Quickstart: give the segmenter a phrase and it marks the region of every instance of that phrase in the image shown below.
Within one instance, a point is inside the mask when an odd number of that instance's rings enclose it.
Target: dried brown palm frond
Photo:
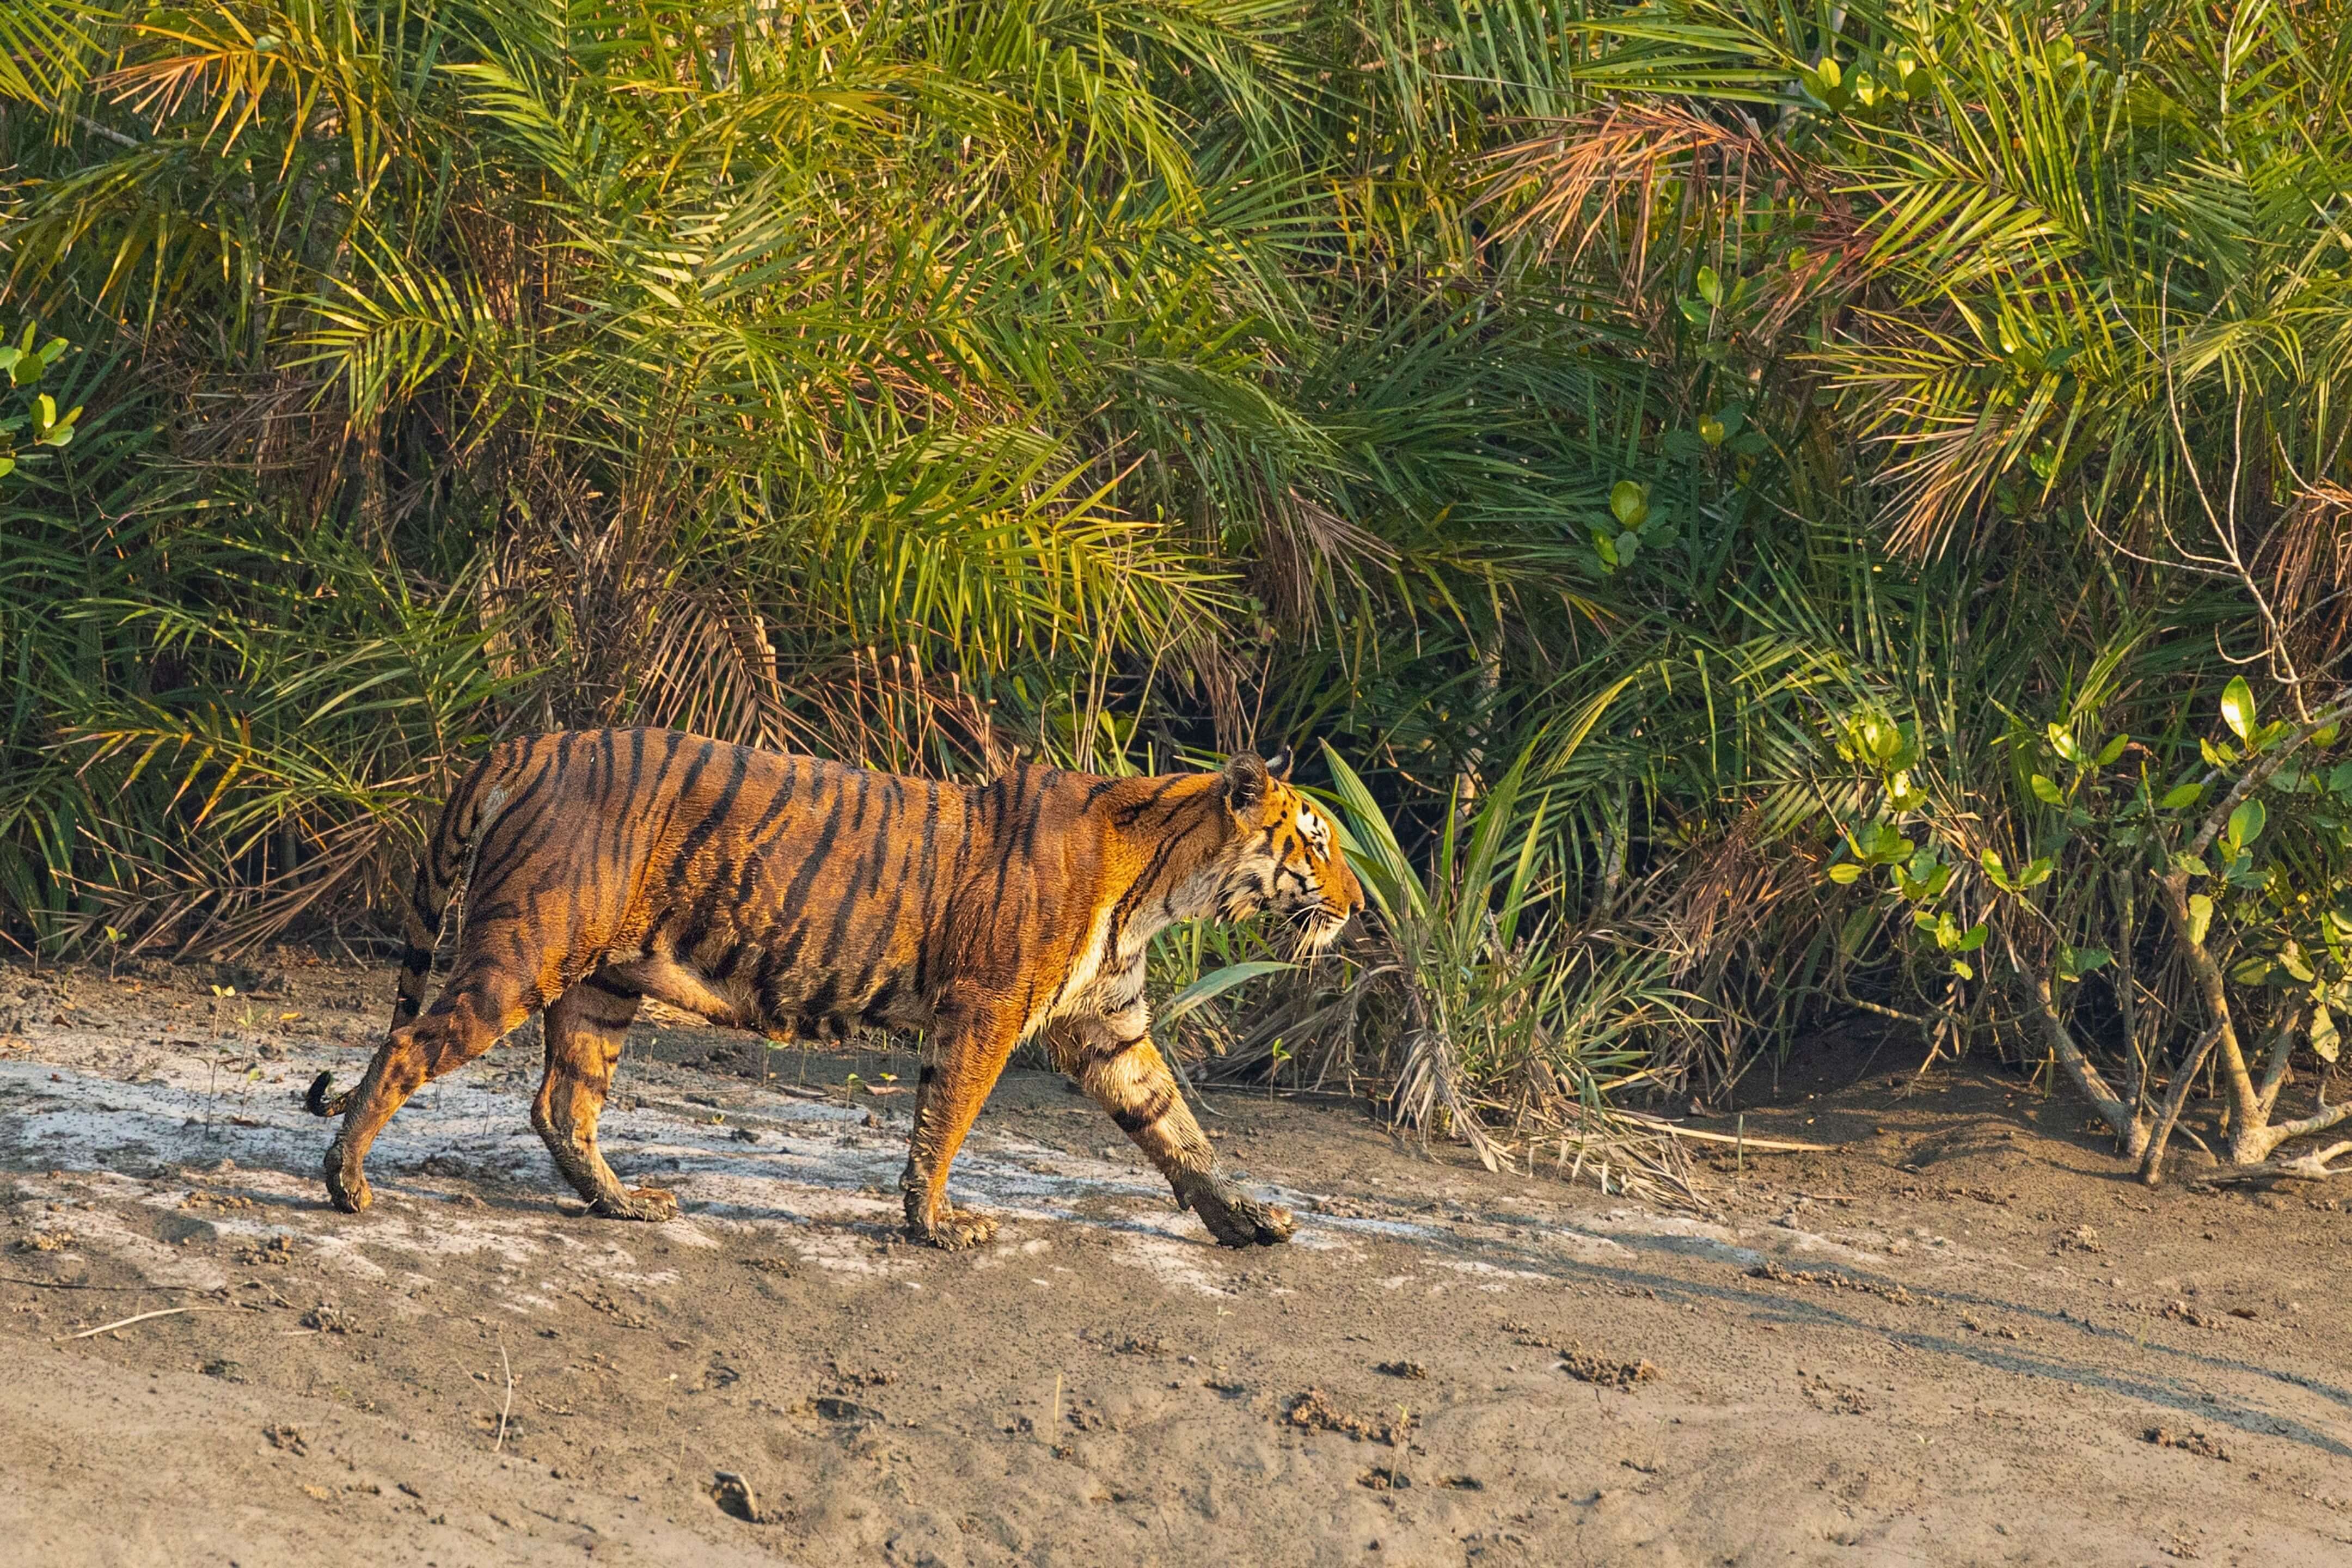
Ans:
[[[995,724],[992,701],[970,691],[957,671],[927,671],[916,647],[884,654],[874,647],[850,649],[846,658],[808,667],[790,684],[813,714],[805,722],[829,754],[887,771],[923,776],[992,776],[1012,764],[1014,750]]]
[[[1504,226],[1502,236],[1538,235],[1547,256],[1564,250],[1571,267],[1615,223],[1624,223],[1627,252],[1621,282],[1630,296],[1649,287],[1653,248],[1677,258],[1750,195],[1819,195],[1819,175],[1783,143],[1740,119],[1738,124],[1675,102],[1644,100],[1606,103],[1489,153],[1486,204],[1523,203]]]
[[[2352,648],[2352,489],[2324,481],[2306,486],[2289,504],[2265,539],[2254,563],[2295,666],[2312,673],[2334,668]]]
[[[1678,105],[1639,102],[1606,104],[1486,155],[1492,171],[1486,202],[1524,201],[1501,229],[1503,238],[1539,233],[1546,255],[1564,251],[1572,266],[1633,200],[1630,265],[1622,281],[1629,289],[1640,290],[1646,279],[1650,243],[1657,231],[1662,199],[1685,204],[1706,190],[1709,175],[1737,177],[1755,150],[1756,137]],[[1693,215],[1686,206],[1675,216],[1686,223]]]
[[[116,821],[103,825],[113,834],[146,842],[146,853],[101,880],[76,879],[73,889],[87,900],[87,909],[67,918],[63,931],[94,949],[109,927],[122,934],[118,948],[124,957],[153,950],[232,960],[275,943],[299,929],[318,929],[402,896],[402,890],[385,884],[381,870],[402,857],[392,852],[392,841],[404,837],[400,823],[362,813],[337,820],[280,823],[264,838],[229,846],[212,841],[171,842]]]
[[[1772,901],[1784,889],[1775,886],[1786,860],[1766,852],[1761,812],[1752,806],[1737,816],[1719,836],[1687,851],[1674,895],[1673,922],[1695,952],[1716,950],[1737,942],[1769,920]]]
[[[1174,628],[1171,649],[1171,672],[1181,679],[1187,678],[1212,717],[1215,743],[1220,750],[1232,751],[1250,743],[1249,708],[1243,696],[1244,668],[1221,628],[1189,618]]]
[[[1360,592],[1368,571],[1380,574],[1392,568],[1400,555],[1395,546],[1293,487],[1277,496],[1268,497],[1264,510],[1267,525],[1258,579],[1265,585],[1268,608],[1282,625],[1311,632],[1321,625],[1330,589],[1341,582]]]
[[[1915,559],[1933,557],[1969,531],[1979,512],[1988,510],[1994,483],[2020,468],[2052,420],[2062,416],[2057,376],[2019,388],[2004,385],[1989,396],[1982,350],[1964,334],[1895,313],[1857,310],[1845,338],[1816,358],[1836,383],[1843,403],[1857,414],[1857,435],[1891,454],[1878,476],[1887,498],[1882,511],[1884,535],[1892,550]]]
[[[1653,871],[1644,889],[1629,902],[1668,959],[1668,977],[1675,986],[1705,1002],[1706,1026],[1686,1027],[1680,1019],[1663,1019],[1648,1066],[1654,1083],[1671,1097],[1692,1091],[1712,1098],[1723,1094],[1754,1059],[1751,1044],[1786,1024],[1792,1006],[1786,982],[1801,966],[1797,952],[1820,927],[1822,881],[1811,856],[1800,845],[1772,842],[1762,811],[1751,805],[1712,837],[1705,837]]]
[[[1591,1174],[1602,1192],[1701,1213],[1715,1212],[1693,1167],[1685,1142],[1653,1122],[1572,1100],[1555,1112],[1530,1118],[1520,1128],[1518,1153],[1530,1175],[1542,1170],[1549,1159],[1553,1175],[1572,1182],[1581,1175]]]
[[[680,586],[665,593],[647,615],[651,628],[644,652],[633,661],[636,675],[633,703],[642,722],[688,731],[733,742],[773,750],[807,751],[822,744],[818,730],[792,713],[778,673],[777,656],[763,616],[752,606],[711,589]]]
[[[1777,338],[1795,325],[1801,312],[1820,309],[1834,314],[1867,280],[1874,240],[1850,200],[1832,191],[1817,189],[1807,196],[1812,207],[1812,223],[1796,239],[1781,262],[1758,274],[1759,313],[1749,331],[1759,342]]]

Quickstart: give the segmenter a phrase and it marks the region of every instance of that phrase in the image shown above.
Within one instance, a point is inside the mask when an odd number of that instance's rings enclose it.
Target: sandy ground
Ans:
[[[2352,1215],[2327,1193],[2146,1192],[2121,1178],[2072,1107],[1998,1074],[1945,1070],[1916,1086],[1889,1060],[1831,1060],[1746,1125],[1842,1145],[1716,1176],[1712,1216],[1419,1157],[1350,1109],[1215,1094],[1207,1118],[1234,1163],[1301,1212],[1296,1244],[1239,1255],[1213,1248],[1100,1115],[1045,1073],[1009,1074],[955,1172],[959,1194],[1009,1217],[993,1248],[956,1257],[900,1244],[894,1226],[909,1058],[776,1051],[713,1029],[641,1026],[604,1136],[622,1175],[675,1187],[687,1215],[659,1228],[580,1218],[525,1120],[536,1064],[527,1039],[417,1096],[375,1149],[376,1208],[356,1219],[329,1210],[315,1172],[329,1131],[295,1102],[318,1067],[356,1072],[388,1012],[389,975],[324,965],[230,974],[152,966],[138,979],[0,970],[0,1559],[12,1563],[2343,1563],[2352,1561],[2352,1394],[2345,1305]]]

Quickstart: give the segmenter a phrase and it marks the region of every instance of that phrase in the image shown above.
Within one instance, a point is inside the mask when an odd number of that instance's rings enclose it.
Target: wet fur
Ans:
[[[903,1184],[908,1233],[948,1247],[986,1239],[994,1222],[947,1204],[946,1173],[1017,1041],[1043,1030],[1053,1059],[1113,1117],[1223,1244],[1272,1244],[1292,1233],[1288,1213],[1248,1197],[1225,1180],[1150,1037],[1142,996],[1145,945],[1153,932],[1184,918],[1240,919],[1269,906],[1298,917],[1310,944],[1329,941],[1363,899],[1325,823],[1257,756],[1238,755],[1218,772],[1118,780],[1024,765],[982,786],[940,784],[725,744],[672,731],[634,730],[561,732],[499,745],[449,800],[417,875],[393,1028],[359,1085],[338,1097],[321,1074],[306,1101],[315,1114],[344,1117],[325,1161],[330,1195],[350,1213],[369,1204],[363,1159],[385,1123],[415,1088],[484,1053],[532,1013],[545,1010],[546,1068],[531,1118],[565,1177],[601,1215],[660,1220],[677,1212],[669,1193],[622,1186],[597,1150],[596,1125],[626,1033],[645,996],[777,1038],[840,1038],[861,1025],[926,1031],[915,1123]],[[444,910],[461,879],[467,892],[453,971],[429,1010],[423,1004]]]

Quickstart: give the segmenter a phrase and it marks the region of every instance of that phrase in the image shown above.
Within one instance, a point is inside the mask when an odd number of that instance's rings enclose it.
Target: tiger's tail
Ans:
[[[468,865],[468,852],[483,823],[485,783],[495,773],[506,772],[495,755],[476,766],[444,807],[432,839],[419,860],[409,905],[404,915],[405,939],[391,1028],[397,1029],[414,1020],[421,1011],[433,962],[452,891]],[[356,1090],[332,1093],[332,1073],[322,1070],[312,1081],[304,1100],[305,1109],[317,1117],[336,1117],[346,1112]]]

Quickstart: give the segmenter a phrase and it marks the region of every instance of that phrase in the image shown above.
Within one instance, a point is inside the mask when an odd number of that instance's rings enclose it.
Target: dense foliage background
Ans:
[[[0,484],[0,918],[13,942],[229,952],[283,936],[365,938],[456,773],[496,732],[634,721],[969,776],[1022,749],[1113,772],[1315,738],[1302,775],[1341,799],[1384,909],[1342,964],[1302,974],[1244,938],[1171,942],[1190,1037],[1224,1072],[1388,1090],[1400,1114],[1500,1156],[1626,1089],[1711,1096],[1761,1056],[1854,1016],[2063,1069],[2141,1156],[2209,1060],[2237,1147],[2332,1070],[2346,937],[2332,714],[2352,633],[2346,382],[2352,348],[2352,33],[2334,5],[2216,4],[1185,0],[84,5],[0,0],[0,242],[9,319],[38,329],[16,369],[21,462]]]

